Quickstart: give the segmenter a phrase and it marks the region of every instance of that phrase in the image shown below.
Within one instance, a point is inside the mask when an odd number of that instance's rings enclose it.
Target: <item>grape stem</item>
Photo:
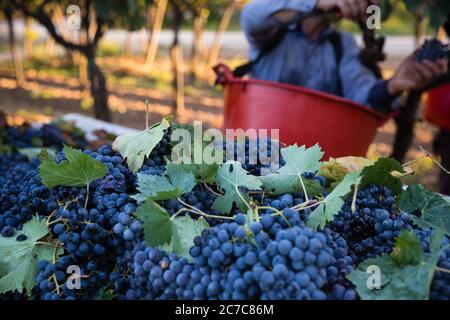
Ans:
[[[88,204],[89,196],[89,184],[87,184],[86,189],[86,197],[84,207],[86,209]]]
[[[232,217],[225,216],[211,215],[204,212],[195,207],[188,204],[179,198],[178,197],[178,201],[185,206],[191,210],[187,210],[187,211],[209,218],[221,219],[230,220],[234,220],[234,218]],[[179,212],[175,213],[178,214]]]
[[[249,210],[253,210],[252,209],[250,205],[245,199],[242,195],[237,185],[235,187],[237,193],[240,198],[245,204]]]
[[[271,210],[275,212],[271,215],[278,215],[282,217],[288,225],[290,228],[291,226],[289,222],[281,211],[275,208],[268,206],[261,206],[256,208],[258,212],[261,208],[261,210]]]
[[[304,194],[305,200],[308,201],[309,201],[308,195],[302,178],[301,175],[299,175],[300,181]]]
[[[205,181],[204,186],[205,188],[213,194],[217,196],[222,196],[222,194],[220,194],[212,189]]]
[[[351,209],[353,213],[356,211],[356,203],[358,192],[359,184],[355,184],[354,192],[351,206]]]
[[[436,266],[436,270],[438,270],[438,271],[450,274],[450,270],[448,269],[443,268]]]
[[[146,125],[146,130],[148,130],[149,126],[149,102],[147,98],[145,103],[146,105],[146,119],[145,117]]]
[[[52,277],[55,283],[56,293],[57,291],[58,296],[60,296],[60,293],[59,284],[56,278],[56,275],[54,274],[53,273]]]
[[[301,211],[301,210],[309,208],[319,204],[325,200],[315,201],[317,200],[308,200],[304,202],[296,205],[290,208],[291,209],[297,211]]]
[[[319,205],[320,204],[325,202],[325,200],[320,200],[322,201],[318,201],[312,204],[308,205],[309,202],[306,202],[302,204],[300,204],[291,208],[293,210],[297,211],[301,211],[315,207]]]
[[[450,174],[450,171],[447,169],[428,152],[421,146],[419,146],[420,150],[426,155],[424,155],[418,158],[407,162],[401,165],[403,166],[403,167],[412,165],[413,164],[423,159],[428,158],[432,160],[441,170],[447,174]]]
[[[53,252],[52,263],[55,264],[56,262],[56,255],[59,244],[59,241],[57,241]],[[60,295],[59,287],[59,283],[58,282],[55,274],[52,275],[52,276],[55,283],[56,290],[58,295]]]
[[[447,169],[439,162],[429,153],[421,146],[420,147],[421,151],[426,154],[426,156],[430,158],[443,172],[450,175],[450,171]]]
[[[60,222],[66,223],[65,222],[68,220],[66,219],[58,218],[60,219],[53,220],[52,222],[48,222],[47,225],[49,227],[54,224]]]

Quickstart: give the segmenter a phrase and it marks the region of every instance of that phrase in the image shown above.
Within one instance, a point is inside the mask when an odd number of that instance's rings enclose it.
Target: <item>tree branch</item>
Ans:
[[[24,15],[28,17],[32,17],[43,25],[56,42],[67,48],[78,51],[82,53],[86,53],[87,47],[66,40],[58,33],[56,28],[50,18],[45,12],[45,7],[49,2],[49,0],[44,1],[41,5],[37,11],[32,11],[25,5],[20,1],[14,0],[10,0],[13,5],[20,10],[21,10]]]
[[[82,24],[85,29],[86,33],[86,38],[88,43],[90,42],[89,38],[90,20],[90,16],[91,0],[86,0],[85,3],[85,10],[84,14],[82,18]]]

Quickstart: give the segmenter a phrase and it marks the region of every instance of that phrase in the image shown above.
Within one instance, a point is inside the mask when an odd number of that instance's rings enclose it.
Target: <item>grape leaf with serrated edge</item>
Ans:
[[[249,190],[261,190],[261,182],[258,177],[251,175],[245,170],[244,170],[239,162],[233,161],[228,161],[221,166],[217,172],[216,181],[225,193],[225,194],[217,198],[213,203],[212,208],[221,212],[226,213],[230,212],[234,203],[236,203],[237,207],[242,210],[246,210],[248,209],[245,203],[250,200],[247,195],[239,190],[239,188],[246,188]]]
[[[166,166],[166,174],[169,178],[171,183],[176,186],[181,190],[182,194],[190,192],[195,186],[197,182],[194,173],[190,172],[179,166],[170,162]]]
[[[436,228],[443,227],[446,234],[450,236],[450,203],[442,196],[426,189],[423,186],[415,184],[408,187],[409,188],[400,195],[398,206],[404,211],[410,214],[410,216],[414,223],[423,228],[433,227]]]
[[[404,229],[401,234],[395,239],[395,244],[391,256],[396,263],[400,265],[413,264],[418,264],[423,258],[423,254],[422,245],[419,238],[415,236],[413,231],[408,232]]]
[[[307,223],[308,226],[314,229],[326,227],[327,222],[332,221],[334,217],[341,209],[344,203],[343,197],[351,191],[351,187],[359,182],[359,172],[354,172],[346,175],[345,177],[324,200],[314,210],[308,218]]]
[[[0,237],[0,263],[2,267],[0,271],[0,293],[17,290],[21,294],[25,288],[27,295],[30,295],[32,290],[35,285],[35,279],[39,271],[37,265],[38,261],[45,260],[51,261],[55,255],[55,258],[64,252],[61,248],[57,248],[57,244],[52,242],[47,242],[50,240],[42,240],[46,243],[39,243],[39,241],[48,235],[49,231],[45,220],[39,220],[39,217],[34,217],[33,219],[25,223],[21,231],[16,233],[13,237]],[[15,237],[19,234],[23,234],[28,237],[23,241],[17,241]]]
[[[138,207],[135,213],[136,217],[140,219],[143,223],[144,237],[146,243],[150,246],[154,247],[162,245],[171,242],[172,234],[172,221],[171,217],[166,210],[155,202],[151,200],[146,200],[142,205]]]
[[[216,176],[219,165],[214,163],[215,164],[186,164],[182,163],[180,164],[173,164],[175,165],[179,168],[183,170],[188,172],[192,172],[198,182],[213,184],[215,181]]]
[[[191,191],[195,187],[196,183],[195,177],[192,173],[176,167],[178,166],[173,164],[166,167],[166,174],[170,177],[163,176],[151,175],[139,173],[137,174],[138,180],[138,185],[137,189],[139,193],[131,197],[139,202],[143,202],[147,199],[158,200],[162,200],[175,199],[179,197],[183,194]]]
[[[371,184],[374,184],[384,186],[392,190],[395,195],[399,195],[402,191],[402,184],[400,179],[392,175],[393,172],[397,172],[404,173],[404,170],[402,166],[397,160],[390,158],[380,158],[371,166],[365,167],[361,172],[361,183],[360,187],[363,188]]]
[[[18,152],[23,155],[26,156],[29,161],[30,161],[34,158],[39,157],[41,153],[43,148],[36,148],[30,147],[32,148],[26,148],[18,149]],[[50,149],[46,149],[50,157],[54,159],[56,155],[56,153],[54,150]]]
[[[429,292],[434,273],[434,270],[438,262],[440,253],[447,248],[440,248],[441,243],[444,236],[442,230],[438,230],[432,238],[430,246],[430,254],[425,257],[422,247],[410,246],[394,249],[394,251],[411,250],[406,256],[421,255],[425,258],[414,264],[398,264],[399,260],[391,256],[395,253],[382,255],[381,257],[368,259],[360,264],[357,268],[346,277],[354,284],[359,295],[364,300],[424,300],[429,299]],[[377,266],[380,268],[381,284],[381,289],[368,289],[369,277],[374,276],[367,272],[368,266]],[[406,244],[405,242],[395,243],[402,246]],[[417,237],[412,234],[411,236]]]
[[[317,144],[307,150],[305,146],[298,147],[297,144],[281,149],[281,154],[286,163],[284,166],[277,170],[277,173],[267,175],[260,178],[263,184],[265,190],[275,195],[295,192],[303,190],[301,183],[307,180],[301,176],[308,172],[315,172],[319,170],[322,164],[320,161],[324,154]]]
[[[202,218],[195,220],[190,217],[186,215],[187,216],[177,217],[173,220],[172,237],[172,244],[173,252],[180,256],[185,258],[189,261],[193,260],[189,253],[190,248],[193,246],[195,237],[200,236],[203,230],[209,227],[209,226],[206,220]]]
[[[203,230],[209,227],[208,223],[203,218],[195,220],[188,216],[178,216],[172,219],[167,211],[152,200],[147,200],[144,204],[139,207],[136,212],[136,216],[143,221],[144,237],[145,241],[149,246],[161,248],[168,252],[172,252],[190,261],[189,249],[192,247],[194,238],[200,235]]]
[[[170,123],[165,118],[161,122],[145,130],[138,133],[132,133],[117,137],[113,144],[113,149],[119,152],[126,161],[131,171],[135,173],[141,168],[146,156],[147,158],[154,148],[163,138],[165,130],[170,127]]]
[[[268,176],[262,176],[261,180],[263,184],[263,187],[266,193],[274,195],[278,195],[287,193],[304,192],[299,179],[295,179],[287,178],[281,175],[274,174],[268,179],[264,179]],[[309,197],[313,197],[321,194],[322,190],[322,186],[317,182],[303,178],[303,183],[305,187],[307,193]]]
[[[66,160],[61,161],[59,164],[55,163],[53,159],[50,158],[46,149],[43,149],[40,156],[41,163],[39,166],[39,175],[43,184],[49,188],[57,186],[77,187],[81,187],[89,185],[92,182],[105,176],[108,171],[108,167],[80,151],[65,145],[63,150]]]

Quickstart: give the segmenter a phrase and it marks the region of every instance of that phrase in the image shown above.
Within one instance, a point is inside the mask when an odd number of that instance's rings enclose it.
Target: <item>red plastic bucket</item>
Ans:
[[[224,88],[224,129],[279,129],[280,139],[283,143],[311,146],[318,143],[325,152],[325,157],[365,156],[378,128],[386,118],[385,115],[349,100],[328,94],[291,85],[259,80],[235,78],[228,67],[222,64],[214,68],[218,77],[218,81]]]
[[[425,103],[424,116],[428,121],[440,127],[445,129],[450,130],[450,84],[446,84],[432,90],[429,92]]]

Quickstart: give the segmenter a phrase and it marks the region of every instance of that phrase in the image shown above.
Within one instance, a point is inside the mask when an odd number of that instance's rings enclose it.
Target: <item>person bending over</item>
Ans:
[[[250,76],[252,78],[292,84],[341,96],[384,112],[389,112],[392,100],[404,91],[423,88],[434,78],[446,72],[447,64],[445,60],[416,62],[413,54],[404,60],[391,79],[385,80],[377,79],[372,72],[363,65],[359,58],[360,51],[351,34],[331,29],[326,11],[339,11],[343,17],[357,21],[367,20],[366,11],[369,5],[378,4],[378,0],[252,0],[244,7],[241,17],[241,25],[250,44],[250,59],[254,61]]]

